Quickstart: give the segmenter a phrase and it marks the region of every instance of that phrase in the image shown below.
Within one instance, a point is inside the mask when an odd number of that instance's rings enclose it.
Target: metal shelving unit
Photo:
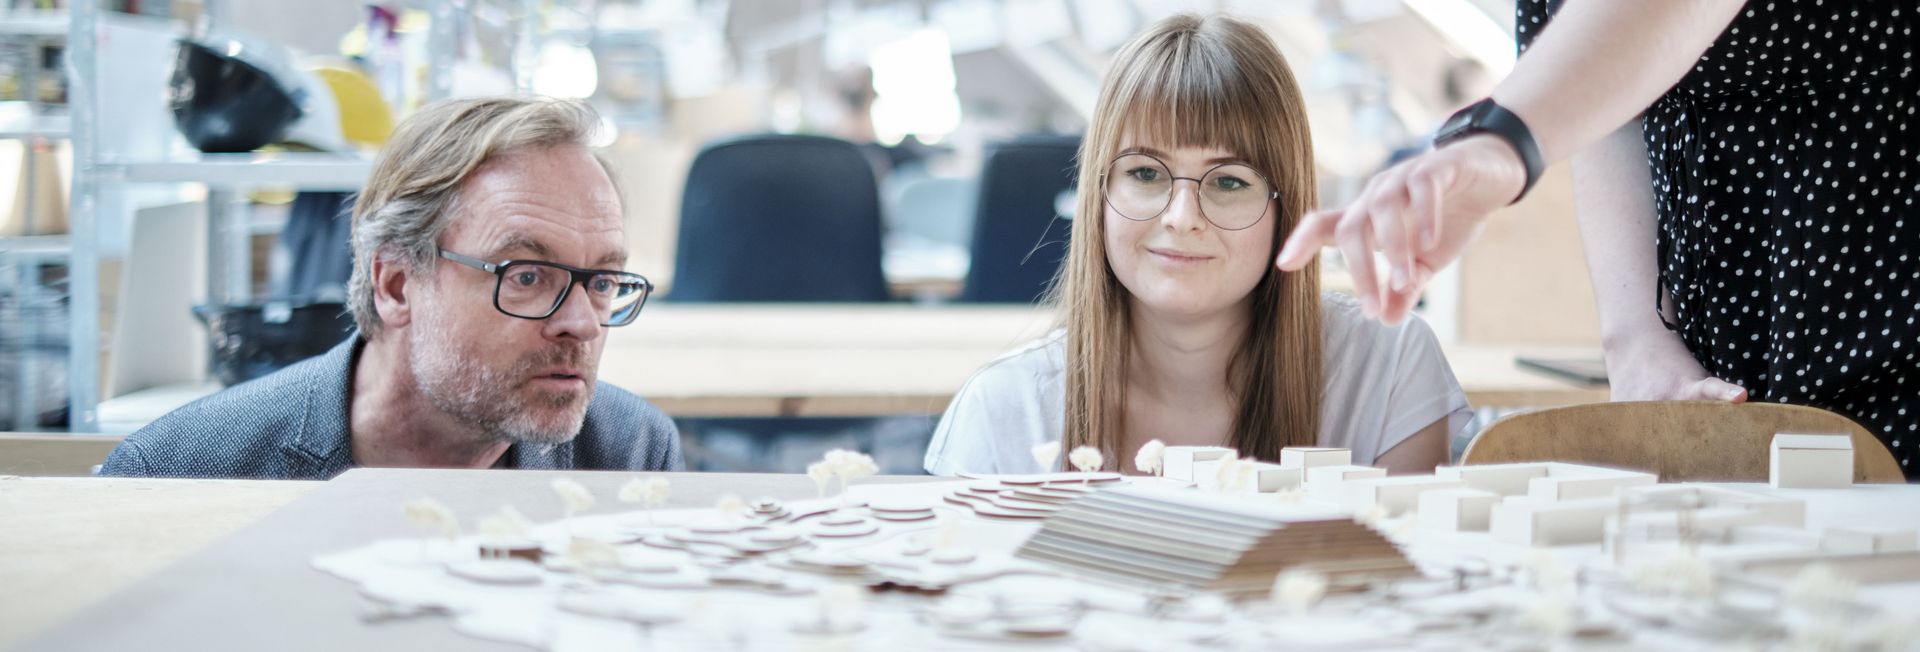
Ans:
[[[0,34],[21,37],[61,37],[66,35],[68,30],[68,20],[65,12],[57,10],[23,10],[0,12]]]
[[[58,303],[45,296],[43,267],[67,263],[71,249],[65,236],[30,236],[0,239],[0,271],[7,272],[12,294],[9,318],[14,327],[5,339],[17,366],[11,400],[15,405],[11,420],[0,426],[12,430],[37,430],[38,397],[34,372],[45,337],[39,330],[46,311],[56,311]],[[34,234],[39,191],[37,158],[41,144],[68,138],[70,122],[65,115],[49,114],[38,97],[41,67],[30,55],[21,83],[25,115],[11,113],[0,119],[0,140],[17,140],[25,143],[25,182],[21,187],[25,207],[23,233]],[[28,10],[0,12],[0,36],[34,49],[65,40],[68,26],[67,14],[57,11]]]
[[[362,186],[371,169],[371,158],[321,153],[279,153],[275,154],[203,154],[187,159],[167,161],[101,162],[96,167],[96,173],[104,180],[126,183],[200,183],[212,190],[243,190],[263,186],[289,186],[304,190],[355,191]]]
[[[52,140],[68,138],[70,122],[66,116],[50,115],[36,115],[21,119],[0,119],[0,140],[22,140],[40,138]],[[0,30],[0,34],[6,33]]]
[[[106,15],[95,0],[74,0],[61,23],[69,45],[66,58],[70,120],[66,130],[72,143],[74,163],[69,219],[71,236],[69,366],[70,430],[77,433],[98,431],[100,382],[98,192],[114,184],[197,183],[207,187],[208,227],[207,302],[214,304],[246,301],[251,289],[250,227],[239,205],[246,190],[262,187],[323,191],[358,191],[371,171],[371,161],[365,157],[315,153],[247,154],[204,154],[168,160],[113,160],[102,158],[98,135],[96,36],[98,25]],[[465,0],[419,0],[407,4],[428,10],[433,18],[429,42],[433,55],[428,66],[428,100],[446,97],[450,86],[454,25],[467,7]],[[226,0],[208,0],[205,13],[208,23],[217,29],[226,15]],[[37,16],[22,20],[34,29],[50,30],[54,18]]]
[[[99,149],[92,122],[96,119],[94,82],[96,25],[100,9],[95,1],[81,0],[70,9],[65,67],[67,73],[70,126],[69,135],[74,158],[69,205],[69,233],[75,245],[69,255],[69,431],[91,432],[97,429],[97,408],[100,381],[99,292],[99,255],[95,214],[97,185],[91,173]]]
[[[0,427],[18,431],[38,429],[37,417],[41,399],[36,390],[36,360],[41,349],[55,346],[49,344],[51,333],[41,333],[42,321],[58,321],[46,319],[48,313],[57,311],[57,297],[44,287],[43,268],[51,264],[64,264],[70,254],[69,239],[61,234],[0,238],[0,272],[7,272],[9,286],[15,289],[9,299],[11,309],[0,317],[12,325],[3,339],[13,353],[17,370],[11,398],[14,404],[10,422],[0,423]]]

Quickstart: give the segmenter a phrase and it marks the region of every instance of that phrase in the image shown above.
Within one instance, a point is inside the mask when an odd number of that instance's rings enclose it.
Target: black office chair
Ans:
[[[1071,211],[1072,191],[1077,175],[1076,159],[1081,139],[1079,135],[1023,137],[992,147],[981,173],[971,251],[971,261],[960,302],[1034,303],[1045,292],[1065,258],[1071,219],[1060,210]]]
[[[882,220],[874,167],[855,145],[827,137],[770,134],[725,139],[708,144],[692,163],[684,193],[674,275],[664,299],[682,302],[877,302],[890,300],[881,265]],[[805,469],[804,453],[835,446],[870,448],[874,419],[777,417],[769,418],[678,418],[690,469],[718,471],[799,472]]]
[[[881,217],[874,170],[852,143],[827,137],[768,134],[722,140],[708,144],[692,163],[684,192],[674,274],[665,299],[686,302],[872,302],[890,299],[881,266]]]

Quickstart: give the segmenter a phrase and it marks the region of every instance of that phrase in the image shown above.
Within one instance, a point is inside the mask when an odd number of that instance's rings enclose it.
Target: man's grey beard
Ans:
[[[581,429],[594,387],[589,377],[577,408],[559,416],[544,418],[531,408],[561,408],[576,400],[548,395],[525,397],[516,391],[540,368],[563,364],[590,374],[590,365],[584,349],[549,349],[525,357],[504,371],[488,367],[458,347],[449,333],[442,329],[410,328],[409,360],[420,391],[435,408],[492,439],[549,446],[571,440]]]

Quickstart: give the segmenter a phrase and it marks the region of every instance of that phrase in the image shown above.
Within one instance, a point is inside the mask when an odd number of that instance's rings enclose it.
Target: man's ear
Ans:
[[[407,292],[410,280],[414,278],[413,270],[407,265],[395,259],[389,251],[380,251],[374,257],[371,263],[372,291],[375,308],[383,325],[387,327],[406,327],[410,322],[412,305]]]

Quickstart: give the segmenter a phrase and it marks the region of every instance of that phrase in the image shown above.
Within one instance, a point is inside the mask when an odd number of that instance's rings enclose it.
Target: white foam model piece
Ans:
[[[1697,537],[1702,533],[1717,533],[1730,537],[1734,528],[1763,527],[1784,527],[1765,522],[1765,513],[1744,508],[1721,506],[1686,511],[1635,512],[1627,514],[1623,526],[1619,513],[1606,517],[1606,530],[1611,533],[1625,532],[1631,539],[1656,540],[1681,536],[1682,528],[1692,530]]]
[[[1605,473],[1568,475],[1553,473],[1551,469],[1547,477],[1529,479],[1527,497],[1558,501],[1613,497],[1621,490],[1633,487],[1653,485],[1657,483],[1657,476],[1649,473],[1607,469]]]
[[[1755,545],[1763,545],[1781,549],[1815,550],[1821,548],[1822,540],[1821,534],[1799,527],[1791,527],[1764,525],[1760,526],[1738,526],[1728,530],[1727,544],[1744,546]]]
[[[1436,468],[1435,475],[1444,478],[1459,479],[1469,487],[1490,491],[1505,496],[1531,496],[1559,500],[1610,496],[1620,486],[1639,486],[1657,482],[1657,475],[1634,470],[1556,462],[1524,462],[1519,463],[1442,467]]]
[[[1806,505],[1802,500],[1754,492],[1706,486],[1653,485],[1622,489],[1618,496],[1626,503],[1626,511],[1643,513],[1655,510],[1673,512],[1672,508],[1662,508],[1662,504],[1673,505],[1685,504],[1694,505],[1693,520],[1696,525],[1706,527],[1757,526],[1805,527]]]
[[[1196,474],[1195,465],[1200,462],[1217,460],[1237,453],[1233,448],[1210,446],[1167,446],[1163,454],[1163,476],[1171,479],[1194,483],[1201,476]]]
[[[1487,531],[1489,524],[1491,510],[1501,499],[1500,493],[1468,487],[1458,487],[1426,491],[1419,494],[1417,504],[1417,517],[1420,525],[1427,528],[1445,531]]]
[[[1304,469],[1266,462],[1254,462],[1254,485],[1257,492],[1270,493],[1298,489],[1302,487],[1304,480]]]
[[[1217,458],[1197,461],[1191,465],[1191,478],[1188,480],[1203,489],[1218,491],[1222,488],[1218,486],[1219,475],[1223,464],[1238,460],[1230,455]]]
[[[1532,546],[1552,546],[1599,543],[1604,538],[1606,518],[1618,512],[1619,500],[1615,498],[1595,498],[1561,501],[1522,497],[1511,497],[1492,507],[1489,526],[1492,538],[1500,542]]]
[[[1344,506],[1347,504],[1347,488],[1350,481],[1385,477],[1386,471],[1381,468],[1352,465],[1315,467],[1306,469],[1306,489],[1309,496]]]
[[[1299,469],[1281,467],[1271,463],[1238,459],[1231,456],[1197,462],[1193,465],[1194,483],[1201,488],[1230,493],[1248,493],[1273,492],[1299,487],[1301,483]],[[1241,465],[1236,471],[1245,472],[1244,485],[1233,487],[1220,486],[1223,471],[1220,466],[1230,463]],[[1262,479],[1262,467],[1269,467],[1282,472],[1271,479],[1276,489],[1264,489]],[[1289,475],[1293,478],[1291,484],[1284,482]]]
[[[1895,526],[1857,526],[1853,527],[1827,527],[1821,537],[1821,550],[1828,552],[1850,554],[1873,554],[1903,552],[1910,552],[1920,549],[1920,533],[1914,529]]]
[[[1377,506],[1385,510],[1389,516],[1396,516],[1416,508],[1419,496],[1424,492],[1447,489],[1466,488],[1465,484],[1458,480],[1428,476],[1401,476],[1350,480],[1346,492],[1349,507],[1360,513]]]
[[[1280,466],[1307,469],[1330,466],[1349,466],[1353,464],[1350,449],[1322,447],[1286,447],[1281,452]]]
[[[1529,480],[1548,476],[1551,464],[1535,462],[1465,466],[1437,467],[1434,474],[1439,477],[1457,479],[1463,482],[1470,488],[1484,490],[1503,496],[1527,494]]]
[[[1854,453],[1850,436],[1842,434],[1803,434],[1779,433],[1772,438],[1769,483],[1776,488],[1844,488],[1853,485]]]

